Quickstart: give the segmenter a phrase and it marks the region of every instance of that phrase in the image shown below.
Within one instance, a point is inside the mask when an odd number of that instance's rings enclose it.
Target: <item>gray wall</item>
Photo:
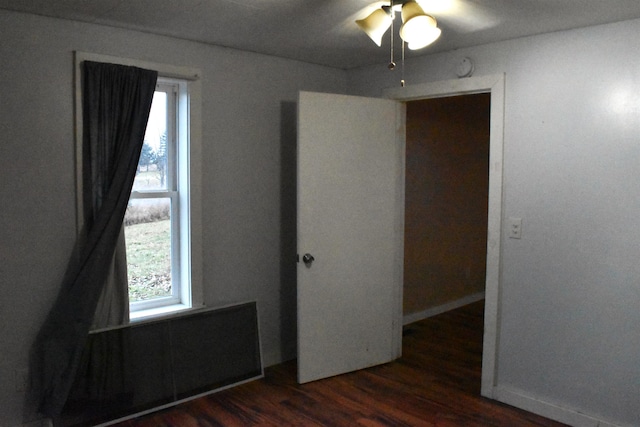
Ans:
[[[205,303],[211,306],[240,301],[257,300],[266,366],[294,356],[295,346],[295,181],[295,104],[299,90],[343,93],[346,89],[346,73],[340,70],[136,32],[0,11],[0,290],[0,427],[21,424],[23,394],[15,391],[14,371],[26,369],[28,349],[58,290],[75,237],[73,54],[75,50],[199,68],[203,75],[203,259]]]
[[[455,63],[465,55],[477,62],[475,75],[506,74],[504,157],[503,218],[522,217],[522,240],[503,239],[497,379],[497,394],[512,403],[551,415],[555,414],[576,425],[596,425],[596,419],[622,425],[640,425],[640,244],[639,210],[640,205],[640,20],[532,37],[424,57],[408,62],[406,70],[407,85],[455,78]],[[383,88],[398,85],[399,75],[381,66],[349,71],[349,93],[378,97]]]

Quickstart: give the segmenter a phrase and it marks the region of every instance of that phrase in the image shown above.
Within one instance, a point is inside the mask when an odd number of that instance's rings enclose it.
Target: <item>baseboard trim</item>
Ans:
[[[531,396],[522,391],[503,386],[499,386],[494,389],[494,399],[501,402],[556,421],[575,427],[624,427],[607,421],[601,420],[583,413],[578,410],[547,402],[541,400]]]
[[[405,325],[419,321],[448,311],[456,309],[461,307],[485,299],[485,291],[482,292],[476,293],[450,302],[415,313],[411,313],[403,316],[403,325]]]

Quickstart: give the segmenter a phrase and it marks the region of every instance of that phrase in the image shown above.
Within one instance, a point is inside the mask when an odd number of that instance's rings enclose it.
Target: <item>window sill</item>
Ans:
[[[137,311],[130,313],[130,323],[135,323],[146,320],[155,319],[161,317],[165,317],[169,316],[189,310],[196,309],[183,304],[173,304],[175,305],[170,305]]]

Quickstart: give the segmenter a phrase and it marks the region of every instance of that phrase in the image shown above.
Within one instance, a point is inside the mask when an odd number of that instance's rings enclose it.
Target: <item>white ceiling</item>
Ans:
[[[0,8],[133,29],[288,58],[345,69],[389,62],[389,38],[387,32],[381,48],[377,47],[355,24],[354,20],[364,17],[383,2],[370,0],[27,0],[0,0]],[[442,30],[442,36],[432,45],[419,51],[407,51],[407,56],[422,55],[530,35],[631,19],[640,18],[640,0],[420,0],[425,10],[435,16]]]

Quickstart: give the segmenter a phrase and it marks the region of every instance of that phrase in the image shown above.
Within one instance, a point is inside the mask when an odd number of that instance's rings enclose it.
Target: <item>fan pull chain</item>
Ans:
[[[394,61],[394,30],[395,12],[393,9],[393,2],[391,2],[390,12],[391,14],[391,29],[390,38],[391,36],[390,43],[390,61],[388,65],[389,70],[394,70],[396,66],[395,62]]]
[[[401,67],[401,87],[405,87],[405,44],[403,40],[402,43],[402,48]]]

